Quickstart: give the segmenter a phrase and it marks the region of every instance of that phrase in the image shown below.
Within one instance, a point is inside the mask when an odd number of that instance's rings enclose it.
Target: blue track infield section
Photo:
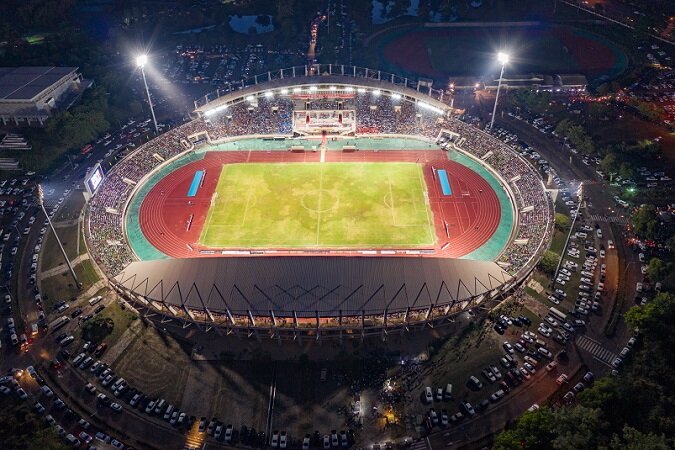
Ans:
[[[446,170],[440,168],[437,172],[439,177],[439,181],[442,189],[443,195],[450,196],[451,194],[451,190],[449,182],[447,175]]]
[[[196,171],[195,175],[189,189],[187,196],[190,197],[194,197],[196,194],[201,183],[201,181],[204,175],[204,171],[202,170],[198,170],[200,171]]]

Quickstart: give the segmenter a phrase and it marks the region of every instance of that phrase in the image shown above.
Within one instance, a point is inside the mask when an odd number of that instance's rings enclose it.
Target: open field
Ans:
[[[162,397],[174,405],[180,405],[187,378],[192,365],[188,349],[182,347],[180,342],[167,335],[161,334],[151,327],[140,328],[139,333],[122,353],[112,366],[116,372],[120,374],[133,386],[154,397]]]
[[[432,245],[435,239],[431,214],[425,196],[425,187],[421,167],[413,163],[335,163],[261,164],[230,164],[223,167],[200,239],[202,245],[213,247],[403,247]]]
[[[46,235],[41,256],[42,260],[41,271],[45,271],[61,265],[65,265],[65,261],[54,236],[50,229]],[[56,230],[68,257],[72,260],[81,254],[86,253],[86,247],[80,245],[79,253],[77,248],[78,242],[78,231],[79,225],[75,225],[57,228]]]
[[[450,27],[427,28],[423,27],[394,29],[379,36],[373,46],[374,57],[385,70],[410,75],[416,74],[436,78],[445,78],[449,76],[471,76],[496,71],[494,56],[498,48],[509,48],[513,56],[508,70],[517,73],[581,73],[591,77],[605,75],[616,76],[626,68],[627,58],[621,49],[606,38],[591,32],[567,26],[544,26],[536,24],[525,26],[474,26],[458,24]]]
[[[99,279],[90,260],[84,260],[74,268],[77,276],[83,286],[81,291],[77,289],[69,271],[64,272],[41,280],[41,289],[43,300],[46,310],[51,310],[54,304],[60,300],[65,300],[69,301],[78,297],[81,293],[85,291]]]

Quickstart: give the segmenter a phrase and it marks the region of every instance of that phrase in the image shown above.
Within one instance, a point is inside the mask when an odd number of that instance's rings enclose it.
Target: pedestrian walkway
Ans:
[[[609,223],[614,223],[618,224],[627,225],[631,222],[629,219],[625,217],[610,216],[594,215],[589,215],[589,219],[596,222]]]
[[[586,336],[582,335],[577,338],[576,343],[579,348],[590,353],[599,360],[608,364],[610,364],[617,356],[616,354],[605,348],[598,342]]]
[[[63,273],[69,270],[67,265],[59,265],[59,266],[49,269],[41,273],[38,278],[41,280],[53,276]],[[81,255],[70,261],[72,266],[75,267],[83,261],[89,259],[89,255],[90,254],[86,253]]]
[[[412,443],[409,447],[413,450],[431,450],[427,439],[421,439]]]

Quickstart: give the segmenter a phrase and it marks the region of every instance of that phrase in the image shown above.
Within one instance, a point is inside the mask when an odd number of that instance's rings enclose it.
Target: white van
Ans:
[[[444,399],[446,400],[450,400],[452,397],[452,384],[448,383],[446,386],[444,393]]]
[[[98,303],[102,300],[102,296],[98,296],[91,298],[89,301],[90,306],[96,305]]]

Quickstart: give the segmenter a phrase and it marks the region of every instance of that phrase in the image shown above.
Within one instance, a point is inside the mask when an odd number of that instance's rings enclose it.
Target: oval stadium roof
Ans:
[[[133,262],[113,279],[118,286],[144,298],[175,307],[237,315],[269,316],[271,311],[278,317],[292,317],[294,313],[299,317],[353,315],[403,312],[408,308],[414,310],[453,304],[465,301],[497,289],[508,283],[513,278],[494,262],[473,260],[411,257],[364,257],[291,256],[287,257],[240,257],[177,259]]]

